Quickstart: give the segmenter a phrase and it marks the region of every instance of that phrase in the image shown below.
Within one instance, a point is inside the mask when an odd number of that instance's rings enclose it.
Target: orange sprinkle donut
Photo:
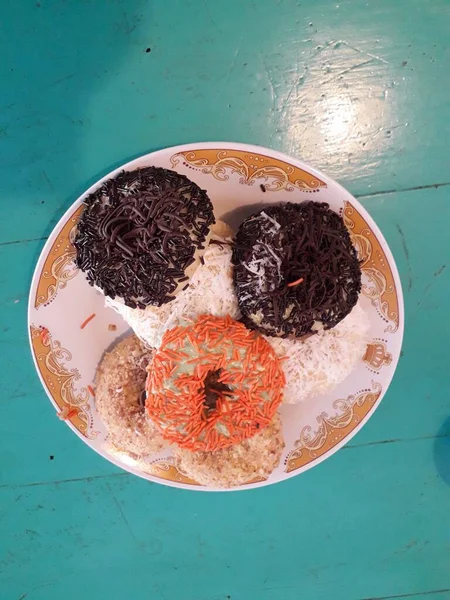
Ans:
[[[216,317],[203,314],[193,325],[176,327],[165,333],[160,349],[155,353],[147,381],[147,393],[146,408],[150,419],[161,429],[163,437],[188,450],[212,451],[228,447],[254,435],[271,422],[282,400],[285,381],[281,362],[269,344],[258,333],[249,330],[242,324],[228,317]]]

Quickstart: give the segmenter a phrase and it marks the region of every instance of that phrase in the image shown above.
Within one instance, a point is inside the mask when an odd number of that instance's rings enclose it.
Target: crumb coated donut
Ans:
[[[244,323],[263,332],[267,335],[283,337],[291,336],[300,337],[312,332],[320,322],[325,329],[330,329],[348,315],[357,302],[361,286],[361,271],[356,251],[352,244],[349,233],[341,217],[329,208],[328,204],[310,201],[299,204],[290,203],[268,207],[246,219],[241,225],[235,238],[236,244],[233,251],[234,279],[238,300]]]
[[[96,377],[95,404],[98,412],[108,431],[110,441],[116,448],[138,456],[145,456],[159,451],[166,445],[159,431],[146,417],[142,399],[145,388],[145,382],[147,374],[146,368],[151,360],[152,353],[142,345],[136,336],[131,335],[117,344],[112,351],[106,354],[98,367]]]
[[[257,478],[266,479],[278,465],[284,448],[284,441],[280,416],[276,414],[270,424],[254,436],[230,447],[212,452],[193,452],[174,446],[173,453],[179,464],[179,468],[189,477],[201,484],[214,487],[227,488],[248,483]]]
[[[215,316],[229,316],[234,319],[240,319],[240,314],[233,282],[233,270],[231,262],[232,247],[227,243],[227,239],[231,241],[234,232],[224,223],[219,221],[211,229],[211,239],[201,262],[192,277],[187,288],[176,295],[175,299],[170,302],[159,307],[149,306],[144,309],[133,309],[115,300],[106,299],[106,304],[118,312],[132,328],[138,337],[150,346],[156,348],[160,346],[164,332],[182,323],[185,318],[194,319],[203,314],[211,314]]]
[[[271,347],[262,337],[229,317],[216,317],[209,315],[203,315],[191,326],[179,326],[165,333],[161,347],[154,355],[146,386],[147,392],[146,406],[147,412],[152,421],[159,426],[165,439],[178,444],[188,450],[212,451],[230,446],[252,436],[269,424],[282,400],[282,392],[285,380],[280,361]]]
[[[77,253],[76,264],[85,274],[89,283],[101,289],[106,296],[121,298],[127,306],[143,308],[149,305],[160,306],[170,301],[186,284],[204,252],[210,226],[215,222],[212,205],[206,193],[186,177],[170,170],[154,167],[147,167],[131,171],[123,171],[117,177],[107,180],[103,185],[84,200],[84,210],[80,218],[74,243]]]

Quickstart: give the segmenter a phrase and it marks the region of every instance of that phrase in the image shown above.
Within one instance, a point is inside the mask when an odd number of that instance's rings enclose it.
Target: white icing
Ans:
[[[264,336],[276,352],[279,357],[289,357],[282,363],[286,378],[286,386],[284,392],[284,402],[288,404],[298,403],[310,397],[327,392],[345,380],[365,353],[370,325],[368,316],[359,302],[348,316],[331,330],[324,330],[321,324],[316,324],[314,328],[318,332],[304,340],[287,339]]]

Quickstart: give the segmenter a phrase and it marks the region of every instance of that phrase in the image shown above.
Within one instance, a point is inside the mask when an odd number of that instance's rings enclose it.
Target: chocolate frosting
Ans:
[[[329,204],[310,201],[299,204],[289,203],[268,207],[246,219],[238,230],[233,251],[234,279],[240,307],[245,325],[270,335],[300,337],[313,332],[314,323],[320,322],[326,330],[332,328],[351,312],[357,301],[361,286],[361,271],[358,257],[342,218],[329,208]]]
[[[186,270],[196,259],[196,251],[202,251],[211,225],[215,222],[212,205],[206,193],[186,177],[173,171],[155,167],[147,167],[131,171],[123,171],[116,177],[107,181],[96,191],[87,197],[84,202],[85,207],[77,227],[77,232],[74,244],[77,251],[76,264],[85,274],[90,284],[98,286],[108,296],[122,298],[127,306],[143,308],[149,305],[159,306],[173,299],[173,294],[180,284],[188,280]]]

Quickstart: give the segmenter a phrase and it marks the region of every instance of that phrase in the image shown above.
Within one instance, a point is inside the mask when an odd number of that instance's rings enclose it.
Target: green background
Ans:
[[[450,3],[446,0],[122,0],[3,0],[0,15],[0,377],[0,597],[9,600],[88,599],[215,600],[359,600],[397,598],[450,598],[450,411],[448,362],[450,270],[448,266],[450,214],[449,136],[450,132]],[[58,420],[34,372],[27,341],[26,302],[33,268],[45,240],[64,210],[91,184],[113,168],[142,153],[178,143],[210,140],[240,141],[269,146],[305,160],[339,181],[361,200],[382,229],[395,255],[404,287],[406,324],[403,354],[393,384],[375,415],[350,444],[318,467],[280,485],[232,494],[201,494],[150,484],[125,473],[98,457]]]

